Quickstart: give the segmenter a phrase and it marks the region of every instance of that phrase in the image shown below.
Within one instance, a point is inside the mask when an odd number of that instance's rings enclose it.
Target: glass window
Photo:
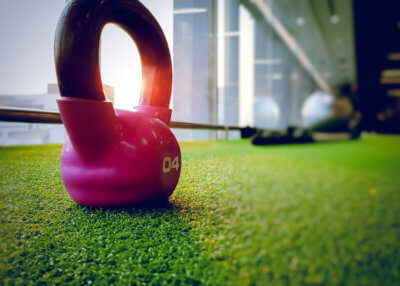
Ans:
[[[174,49],[173,54],[174,76],[173,105],[174,111],[172,115],[172,120],[179,121],[201,123],[215,123],[215,103],[213,100],[214,95],[210,90],[210,80],[213,76],[210,66],[210,48],[212,45],[212,20],[211,1],[207,0],[186,1],[180,0],[174,0]],[[203,139],[208,138],[208,131],[176,130],[177,136],[182,139]]]

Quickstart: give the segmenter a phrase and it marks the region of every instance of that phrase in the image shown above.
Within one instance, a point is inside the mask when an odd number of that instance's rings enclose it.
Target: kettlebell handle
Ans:
[[[99,50],[100,38],[102,30],[107,23],[117,24],[130,35],[137,45],[140,54],[142,67],[142,88],[139,105],[169,108],[172,84],[172,65],[168,45],[160,26],[152,14],[139,2],[135,0],[70,0],[62,14],[58,23],[55,40],[55,64],[61,96],[105,101],[100,72],[99,59]]]

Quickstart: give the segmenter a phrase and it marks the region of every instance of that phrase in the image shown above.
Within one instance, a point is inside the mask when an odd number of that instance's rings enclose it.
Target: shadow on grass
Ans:
[[[169,210],[177,207],[175,205],[171,204],[168,197],[159,197],[150,201],[123,207],[83,207],[90,210],[96,210],[100,209],[116,211],[125,211],[127,212],[133,210],[149,210],[147,211],[156,210]]]

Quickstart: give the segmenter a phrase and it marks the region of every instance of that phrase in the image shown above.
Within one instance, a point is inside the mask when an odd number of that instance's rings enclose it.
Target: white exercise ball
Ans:
[[[311,126],[321,121],[334,115],[334,110],[333,106],[335,99],[333,95],[327,92],[321,91],[316,91],[309,96],[305,101],[303,105],[301,110],[303,125],[307,127]]]
[[[272,96],[259,96],[255,98],[255,122],[256,126],[268,129],[272,129],[277,128],[279,123],[280,117],[280,109],[278,105]]]

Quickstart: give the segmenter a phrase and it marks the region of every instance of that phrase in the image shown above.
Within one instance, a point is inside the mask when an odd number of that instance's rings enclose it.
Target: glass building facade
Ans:
[[[214,35],[213,12],[212,1],[208,0],[174,0],[173,33],[174,37],[173,60],[174,72],[173,115],[172,120],[179,121],[199,123],[217,123],[216,115],[217,113],[217,93],[214,89],[215,85],[212,80],[216,77],[213,63],[214,53]],[[209,137],[209,131],[176,130],[177,138],[188,139],[205,139]]]
[[[318,88],[310,74],[264,17],[247,3],[236,0],[174,0],[173,56],[174,70],[173,120],[189,122],[260,127],[270,129],[282,129],[288,126],[302,124],[300,111],[306,97]],[[176,130],[179,139],[200,139],[215,138],[219,135],[209,131]]]

